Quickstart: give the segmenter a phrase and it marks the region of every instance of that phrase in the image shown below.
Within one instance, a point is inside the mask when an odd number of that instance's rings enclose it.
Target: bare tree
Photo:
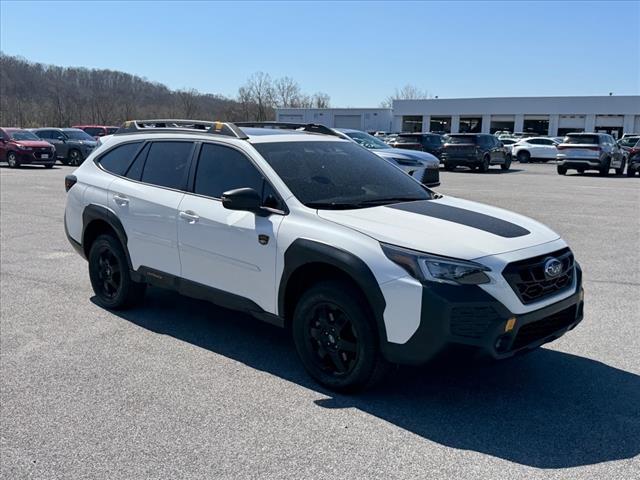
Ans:
[[[187,119],[194,118],[196,113],[198,102],[198,98],[199,92],[194,89],[183,89],[176,92],[182,109],[182,114],[183,118]]]
[[[330,96],[327,94],[323,92],[318,92],[313,95],[313,103],[316,109],[317,108],[329,108],[330,104]]]
[[[301,95],[300,85],[292,78],[286,76],[275,80],[273,85],[275,97],[275,102],[278,107],[286,108],[295,107]]]
[[[392,106],[393,100],[405,100],[424,99],[428,98],[428,92],[421,90],[413,84],[407,84],[400,89],[396,88],[394,94],[388,97],[381,103],[381,107],[386,108],[391,108]]]

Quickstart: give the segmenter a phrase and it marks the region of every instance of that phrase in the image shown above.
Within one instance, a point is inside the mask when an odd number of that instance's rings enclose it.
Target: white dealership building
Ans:
[[[391,109],[379,108],[345,108],[309,109],[281,108],[276,111],[276,121],[317,123],[336,128],[350,128],[368,131],[383,131],[444,132],[448,133],[471,132],[493,133],[497,131],[522,132],[535,132],[539,134],[555,136],[578,131],[595,131],[611,133],[618,138],[624,133],[640,133],[640,96],[581,96],[577,97],[510,97],[408,100],[395,100]]]

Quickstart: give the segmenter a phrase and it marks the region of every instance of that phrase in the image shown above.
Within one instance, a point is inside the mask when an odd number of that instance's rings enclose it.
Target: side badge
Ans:
[[[269,241],[269,237],[268,235],[260,234],[258,236],[259,243],[262,245],[267,245]]]

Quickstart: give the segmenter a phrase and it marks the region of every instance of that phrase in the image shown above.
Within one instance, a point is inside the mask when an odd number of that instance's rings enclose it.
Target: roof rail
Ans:
[[[330,128],[320,124],[306,123],[281,122],[271,121],[266,121],[264,122],[236,122],[235,126],[242,127],[276,129],[284,129],[302,131],[312,133],[341,137],[340,135]]]
[[[139,133],[185,132],[194,133],[206,133],[234,137],[240,139],[248,139],[249,137],[239,128],[235,124],[228,122],[218,122],[194,120],[176,119],[149,119],[145,120],[130,120],[125,122],[115,133],[116,135],[120,134]]]

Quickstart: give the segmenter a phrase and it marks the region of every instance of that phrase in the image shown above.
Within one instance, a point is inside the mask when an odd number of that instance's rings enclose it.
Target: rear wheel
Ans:
[[[444,162],[444,167],[446,171],[453,171],[455,168],[455,164],[453,164],[449,162]]]
[[[579,174],[584,174],[585,170],[584,168],[578,168],[577,170]]]
[[[297,352],[307,372],[321,384],[330,389],[341,391],[357,391],[370,387],[381,379],[387,370],[388,364],[381,356],[378,337],[375,326],[371,320],[371,315],[365,301],[359,291],[349,284],[344,282],[327,281],[318,283],[303,295],[296,306],[293,318],[293,337]]]
[[[616,176],[617,175],[623,175],[624,173],[625,168],[626,164],[626,159],[622,159],[621,166],[615,169]]]
[[[512,160],[510,155],[509,157],[506,157],[505,161],[506,162],[501,165],[501,169],[504,171],[508,171],[510,168]]]
[[[17,158],[17,156],[15,152],[9,152],[7,155],[7,162],[9,167],[12,168],[16,168],[20,166],[20,164]]]
[[[49,163],[51,164],[46,164],[43,166],[47,169],[51,169],[53,167],[53,163]]]
[[[123,309],[129,307],[142,300],[147,284],[134,282],[131,278],[125,253],[118,239],[111,235],[100,235],[91,246],[89,254],[89,274],[91,283],[96,296],[96,303],[107,309]]]
[[[486,173],[489,169],[490,164],[490,160],[488,156],[485,156],[479,166],[479,171],[483,173]]]
[[[628,167],[627,170],[626,175],[629,177],[633,177],[635,175],[635,171]]]
[[[609,174],[610,164],[610,160],[607,158],[599,169],[599,175],[602,176],[606,176]]]
[[[527,151],[521,150],[523,151],[519,151],[517,155],[517,158],[520,163],[527,163],[529,162],[531,157],[529,152]]]
[[[566,167],[562,165],[558,165],[557,168],[557,173],[560,175],[566,175],[567,171],[567,169]]]
[[[81,153],[77,150],[72,148],[69,152],[68,156],[69,160],[69,164],[73,166],[79,166],[82,162],[82,157]]]

